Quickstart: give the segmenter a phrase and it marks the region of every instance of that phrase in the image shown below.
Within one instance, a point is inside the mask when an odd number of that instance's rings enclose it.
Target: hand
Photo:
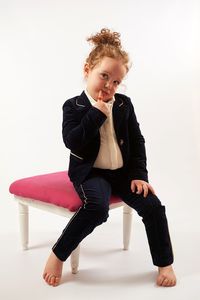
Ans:
[[[103,100],[103,97],[101,89],[99,92],[97,101],[94,106],[95,107],[101,111],[102,112],[108,117],[110,112],[107,105]]]
[[[153,188],[150,184],[145,181],[141,180],[132,180],[131,183],[131,190],[134,194],[137,188],[137,190],[136,194],[141,194],[143,191],[143,195],[145,198],[148,194],[149,189],[155,196],[155,192]]]

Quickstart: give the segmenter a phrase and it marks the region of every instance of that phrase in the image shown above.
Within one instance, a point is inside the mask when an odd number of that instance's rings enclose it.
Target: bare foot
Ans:
[[[62,275],[62,272],[63,262],[57,258],[57,256],[52,252],[49,257],[46,264],[43,275],[44,280],[50,285],[55,286],[59,285],[60,280]]]
[[[160,286],[167,287],[171,287],[176,285],[176,278],[175,274],[171,265],[169,266],[163,267],[159,267],[158,270],[159,273],[157,279],[157,285]]]

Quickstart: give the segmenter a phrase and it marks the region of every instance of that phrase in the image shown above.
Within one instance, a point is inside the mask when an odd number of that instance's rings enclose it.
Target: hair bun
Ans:
[[[117,32],[112,32],[108,29],[106,28],[102,28],[100,32],[94,35],[91,35],[88,39],[87,37],[87,41],[91,42],[96,47],[102,45],[110,45],[119,48],[121,48],[120,34]]]
[[[106,28],[102,28],[100,32],[94,34],[87,38],[87,41],[92,43],[94,47],[93,48],[89,55],[86,59],[86,62],[92,70],[104,57],[109,57],[117,60],[121,60],[121,61],[124,65],[128,73],[129,67],[130,69],[129,62],[129,56],[127,52],[122,49],[122,47],[120,37],[120,33],[112,31]]]

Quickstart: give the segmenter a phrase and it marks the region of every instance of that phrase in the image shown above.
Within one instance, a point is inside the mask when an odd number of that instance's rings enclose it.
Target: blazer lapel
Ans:
[[[77,97],[76,102],[77,109],[78,108],[88,108],[92,106],[92,105],[86,95],[84,91],[83,91],[79,97]]]

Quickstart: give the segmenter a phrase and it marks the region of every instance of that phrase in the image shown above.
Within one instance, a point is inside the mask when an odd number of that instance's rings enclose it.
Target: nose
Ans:
[[[109,82],[107,82],[109,81],[105,82],[104,87],[107,87],[105,88],[109,87]]]
[[[110,81],[106,81],[104,86],[106,87],[104,88],[110,88],[111,86],[111,82]]]

